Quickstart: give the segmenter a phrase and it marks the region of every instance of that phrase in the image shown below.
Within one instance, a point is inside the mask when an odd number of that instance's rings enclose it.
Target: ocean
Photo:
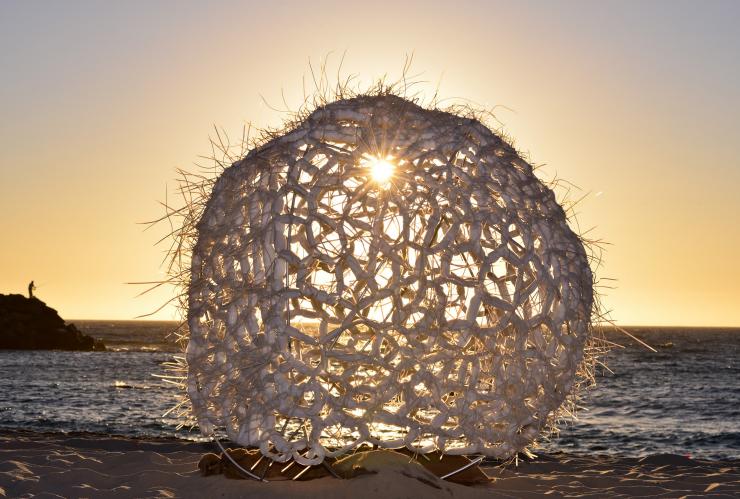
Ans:
[[[629,328],[630,332],[654,347],[658,352],[652,352],[620,333],[610,332],[607,336],[625,347],[612,350],[605,360],[610,372],[599,368],[595,387],[586,394],[577,420],[564,423],[559,434],[543,444],[544,453],[563,452],[571,454],[611,454],[632,457],[660,454],[675,454],[707,459],[740,459],[740,329],[716,328]],[[109,352],[0,351],[0,428],[50,432],[88,432],[140,437],[172,437],[195,440],[200,435],[186,428],[177,428],[182,421],[163,414],[175,404],[179,391],[152,374],[163,373],[163,363],[170,361],[178,349],[168,334],[175,328],[175,323],[147,321],[74,321],[80,330],[104,341],[109,348]]]

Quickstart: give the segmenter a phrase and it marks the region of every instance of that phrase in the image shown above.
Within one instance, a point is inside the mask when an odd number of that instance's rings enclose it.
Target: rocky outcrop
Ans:
[[[0,349],[47,350],[55,349],[62,350],[102,351],[106,349],[102,342],[80,332],[74,324],[67,325],[56,311],[37,298],[30,298],[17,294],[4,295],[0,293]]]

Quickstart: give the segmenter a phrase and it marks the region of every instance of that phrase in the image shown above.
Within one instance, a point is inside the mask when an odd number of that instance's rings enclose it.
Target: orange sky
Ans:
[[[386,73],[398,77],[407,53],[415,52],[413,72],[421,73],[419,90],[429,95],[439,83],[441,97],[465,97],[484,106],[493,106],[506,131],[540,168],[541,178],[563,177],[582,188],[570,197],[586,197],[579,206],[581,230],[609,242],[598,276],[617,279],[603,300],[621,324],[690,325],[740,325],[740,300],[736,290],[740,277],[740,164],[736,148],[740,119],[740,7],[735,3],[627,2],[507,3],[485,2],[379,2],[357,9],[346,2],[272,3],[223,2],[206,6],[180,2],[101,4],[90,2],[53,3],[3,2],[0,6],[0,65],[4,74],[0,82],[0,292],[23,292],[32,278],[39,287],[36,294],[68,318],[130,319],[153,310],[168,298],[169,289],[135,299],[141,289],[124,282],[159,279],[164,246],[153,246],[166,230],[164,226],[145,232],[139,223],[162,215],[158,202],[174,187],[175,167],[192,168],[199,154],[209,154],[208,138],[214,123],[237,136],[246,120],[260,126],[277,125],[284,116],[266,107],[259,96],[282,108],[281,88],[290,107],[298,107],[309,60],[316,64],[330,53],[329,67],[336,71],[340,53],[347,51],[343,74],[357,73],[368,82]],[[155,317],[173,318],[168,308]]]

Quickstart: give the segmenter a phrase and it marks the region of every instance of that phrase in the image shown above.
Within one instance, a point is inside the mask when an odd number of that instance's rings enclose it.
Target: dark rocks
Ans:
[[[0,349],[47,350],[55,349],[62,350],[101,351],[106,349],[102,342],[80,332],[74,324],[67,325],[54,309],[50,308],[43,302],[36,298],[30,298],[17,294],[4,295],[0,293]]]

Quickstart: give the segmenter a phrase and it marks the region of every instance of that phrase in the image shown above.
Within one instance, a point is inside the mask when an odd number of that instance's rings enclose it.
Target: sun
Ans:
[[[372,177],[375,182],[382,186],[386,186],[394,174],[395,166],[388,158],[385,159],[377,157],[370,157],[365,162],[370,171]]]

